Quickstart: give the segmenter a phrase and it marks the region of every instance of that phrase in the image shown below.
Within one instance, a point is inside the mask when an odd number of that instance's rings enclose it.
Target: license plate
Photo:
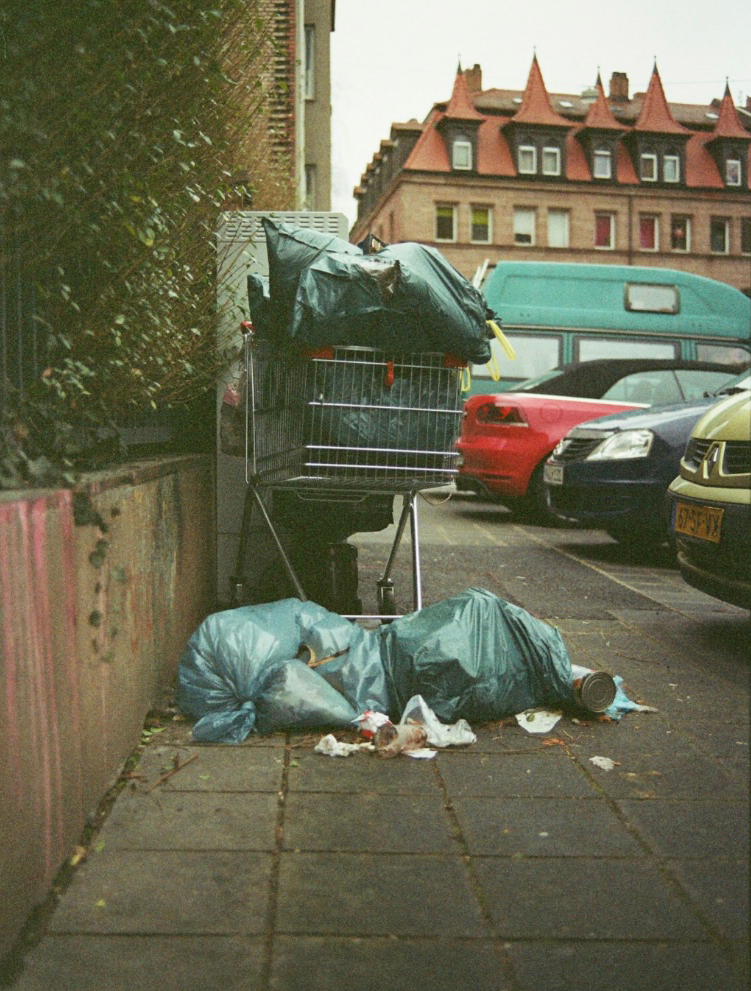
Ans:
[[[544,483],[552,485],[562,485],[564,481],[564,467],[560,465],[545,464],[543,473]]]
[[[720,543],[721,531],[721,525],[724,509],[710,506],[691,505],[678,501],[676,505],[675,524],[675,532],[715,543]]]

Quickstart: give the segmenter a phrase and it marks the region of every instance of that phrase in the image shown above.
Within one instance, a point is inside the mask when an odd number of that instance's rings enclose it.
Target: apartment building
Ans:
[[[601,262],[678,268],[711,277],[751,293],[751,99],[743,109],[736,106],[727,85],[723,96],[706,106],[668,102],[656,64],[645,92],[630,94],[627,74],[613,72],[607,94],[599,75],[594,86],[578,95],[548,93],[536,55],[524,90],[483,89],[481,66],[457,72],[450,100],[435,104],[423,122],[394,123],[354,191],[359,210],[350,237],[355,242],[371,231],[386,242],[412,240],[435,245],[468,278],[485,262],[513,259]]]

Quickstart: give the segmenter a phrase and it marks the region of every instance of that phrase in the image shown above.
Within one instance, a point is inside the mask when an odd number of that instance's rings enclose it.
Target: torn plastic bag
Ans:
[[[559,704],[572,698],[571,661],[558,630],[522,609],[482,589],[473,588],[441,602],[400,618],[380,629],[381,653],[386,671],[392,706],[400,712],[413,695],[420,694],[442,722],[451,723],[462,717],[470,722],[486,722],[536,706]]]

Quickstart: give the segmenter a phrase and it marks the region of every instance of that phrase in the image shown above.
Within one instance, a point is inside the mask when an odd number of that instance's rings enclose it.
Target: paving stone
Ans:
[[[619,799],[618,803],[625,816],[658,855],[685,858],[740,858],[748,856],[748,804],[743,802],[661,801],[636,801]]]
[[[214,849],[269,850],[274,848],[278,801],[277,794],[257,794],[182,792],[154,792],[147,794],[122,795],[99,833],[99,842],[110,848],[153,850],[209,850]]]
[[[517,855],[550,857],[643,856],[643,848],[628,832],[616,814],[604,803],[595,799],[551,799],[534,797],[522,799],[508,798],[461,798],[453,804],[470,854]]]
[[[285,934],[300,933],[309,934],[480,937],[487,934],[462,858],[387,854],[283,853],[280,862],[277,931]]]
[[[300,793],[287,795],[283,844],[285,849],[310,850],[422,853],[460,853],[457,840],[452,834],[452,824],[439,795],[416,796],[360,794]]]
[[[725,991],[746,991],[747,986],[733,970],[724,955],[717,947],[703,943],[567,942],[536,942],[507,944],[520,991],[571,991],[576,988],[592,991],[674,991],[708,991],[721,988]]]
[[[640,755],[628,754],[617,754],[613,748],[604,755],[618,761],[618,765],[609,772],[596,768],[585,755],[579,758],[582,765],[596,780],[598,785],[608,794],[615,797],[632,798],[706,798],[729,799],[746,797],[748,790],[741,781],[719,769],[716,761],[694,753]]]
[[[623,940],[708,938],[707,932],[665,880],[658,868],[638,860],[596,859],[567,859],[515,860],[487,858],[478,866],[477,873],[499,935],[505,939],[619,939]]]
[[[25,972],[14,987],[15,991],[141,991],[153,987],[163,991],[247,991],[258,984],[263,956],[263,943],[261,937],[187,936],[73,936],[51,935],[27,958]]]
[[[146,749],[137,770],[150,780],[138,783],[138,790],[145,790],[171,769],[175,758],[182,764],[194,757],[189,764],[158,786],[158,791],[278,791],[281,786],[284,762],[284,751],[271,747],[233,747],[227,746],[178,748],[158,746]]]
[[[259,933],[265,928],[272,855],[260,853],[196,852],[105,851],[88,861],[81,867],[51,921],[50,931],[58,933],[222,934]]]
[[[405,756],[387,760],[381,759],[370,753],[355,754],[347,758],[334,758],[309,751],[293,751],[288,774],[288,787],[290,791],[348,792],[361,791],[376,794],[397,794],[412,795],[437,793],[439,785],[431,761],[416,760]]]
[[[748,940],[749,928],[749,881],[748,862],[744,860],[734,861],[670,860],[667,867],[678,879],[682,887],[687,891],[699,910],[706,914],[717,928],[729,939]]]
[[[569,759],[560,746],[543,747],[535,740],[528,753],[500,755],[442,752],[437,759],[442,779],[449,794],[453,797],[472,795],[485,796],[596,797],[597,791],[576,761]]]
[[[417,987],[430,991],[515,991],[502,952],[488,940],[459,940],[443,937],[427,939],[311,937],[295,936],[275,938],[270,991],[352,991],[379,987],[393,991],[414,991]]]

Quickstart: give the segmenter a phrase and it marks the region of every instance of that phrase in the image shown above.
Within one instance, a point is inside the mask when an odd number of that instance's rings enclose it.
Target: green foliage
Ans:
[[[0,267],[16,265],[25,286],[33,287],[39,346],[44,349],[37,376],[9,401],[0,422],[0,486],[71,483],[79,466],[106,462],[119,454],[116,424],[126,414],[189,402],[212,385],[225,356],[217,339],[214,231],[218,214],[238,195],[233,178],[240,167],[250,177],[242,199],[259,208],[264,197],[277,209],[290,207],[287,163],[274,159],[264,142],[267,88],[263,82],[273,50],[259,0],[173,0],[67,0],[63,5],[41,0],[10,0],[0,8]]]

